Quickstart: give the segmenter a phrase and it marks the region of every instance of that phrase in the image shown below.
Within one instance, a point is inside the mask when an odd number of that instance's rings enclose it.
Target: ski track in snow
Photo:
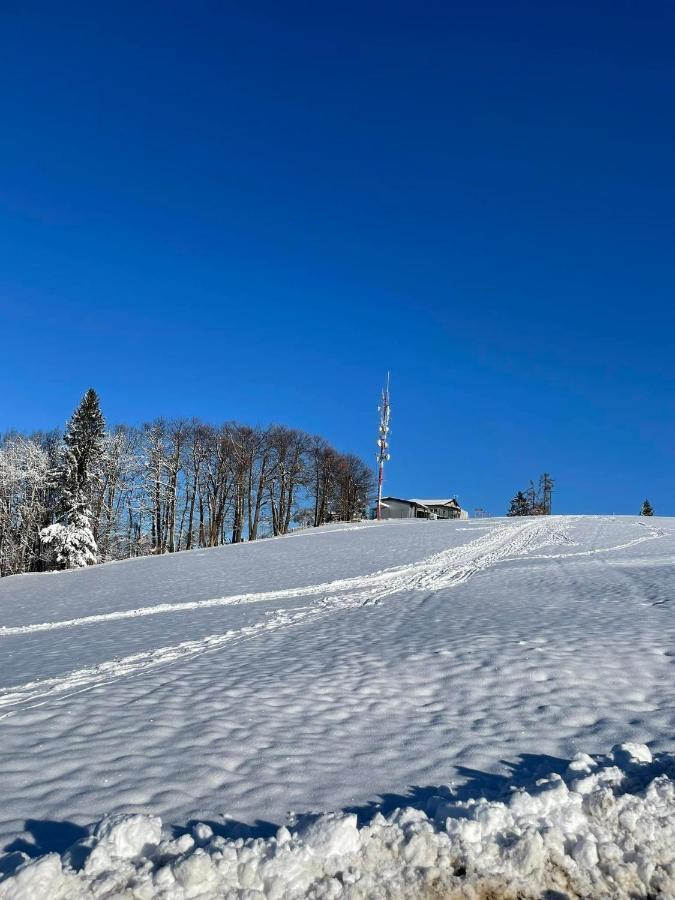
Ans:
[[[417,576],[427,574],[434,581],[438,580],[440,569],[447,568],[450,579],[466,580],[475,571],[502,559],[509,559],[509,543],[493,561],[490,547],[495,543],[500,548],[504,540],[504,530],[512,534],[514,526],[499,526],[489,535],[481,537],[465,546],[445,551],[418,562],[391,568],[365,576],[361,576],[297,588],[238,594],[198,601],[162,604],[62,620],[16,626],[0,626],[0,638],[62,629],[167,613],[200,610],[222,606],[257,603],[359,590],[369,588],[374,591],[381,588],[387,596],[391,591],[387,589],[400,583],[405,587]],[[559,528],[553,538],[551,529],[545,527],[543,532],[549,539],[544,543],[570,542]],[[517,527],[518,532],[525,530],[527,534],[533,531],[532,523]],[[517,540],[512,550],[517,557],[523,554]],[[466,551],[470,551],[468,566],[461,566]],[[536,533],[540,532],[543,523],[537,523]],[[452,562],[460,564],[459,570],[452,567]]]
[[[67,620],[1,628],[0,638],[173,612],[198,610],[244,603],[261,603],[300,598],[315,598],[308,606],[268,611],[262,620],[250,625],[167,646],[112,659],[61,675],[0,689],[0,710],[8,710],[0,718],[4,719],[21,709],[41,705],[56,696],[70,695],[120,678],[138,675],[150,669],[219,649],[225,645],[252,639],[259,634],[306,623],[334,612],[376,603],[398,593],[411,592],[432,593],[437,590],[463,584],[478,572],[501,563],[518,559],[543,560],[588,556],[624,549],[666,535],[662,529],[647,525],[648,533],[618,545],[584,551],[537,555],[536,551],[548,545],[575,545],[563,524],[553,518],[501,524],[470,543],[443,551],[420,561],[361,576],[297,588],[235,595],[194,602],[170,603]],[[569,525],[573,520],[569,516],[564,525]]]
[[[421,569],[428,569],[433,583],[438,580],[437,568],[447,561],[461,562],[463,551],[484,552],[484,559],[473,568],[471,564],[459,570],[449,570],[449,582],[460,583],[467,580],[476,571],[489,565],[521,557],[528,550],[516,545],[512,556],[499,552],[494,560],[489,548],[495,536],[502,537],[504,529],[514,529],[509,524],[495,527],[481,525],[481,529],[491,527],[490,534],[462,547],[443,552],[420,562],[390,568],[374,574],[301,587],[272,591],[245,593],[204,600],[162,604],[62,620],[15,626],[0,626],[0,638],[92,625],[100,623],[178,612],[185,612],[232,605],[267,602],[356,590],[371,586],[374,590],[381,585],[385,596],[391,592],[387,590],[388,582],[395,576],[402,579],[419,574]],[[624,543],[608,547],[568,553],[529,555],[527,559],[536,560],[560,559],[578,556],[591,556],[625,549],[667,534],[661,528],[650,528],[649,533]],[[559,526],[552,527],[537,521],[535,528],[538,532],[542,526],[549,539],[539,546],[556,543],[575,544]],[[532,531],[533,527],[529,522],[518,529]],[[332,534],[351,528],[325,532]]]
[[[253,638],[258,634],[305,623],[334,612],[375,603],[400,592],[429,592],[465,583],[476,573],[504,561],[521,558],[545,546],[574,543],[561,523],[549,518],[501,525],[466,545],[449,549],[417,562],[358,577],[293,589],[238,595],[203,601],[161,605],[69,620],[8,628],[0,630],[0,637],[37,632],[177,611],[186,611],[242,603],[259,603],[292,598],[315,597],[314,602],[304,607],[268,612],[263,620],[252,625],[106,661],[59,676],[37,680],[0,690],[0,709],[8,710],[0,718],[7,718],[20,708],[38,706],[55,696],[73,693],[123,677],[140,674],[149,669],[218,649],[227,644]],[[631,543],[640,542],[655,536],[651,533]]]

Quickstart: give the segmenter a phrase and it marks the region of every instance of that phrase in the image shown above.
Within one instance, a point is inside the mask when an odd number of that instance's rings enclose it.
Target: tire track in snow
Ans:
[[[294,598],[318,596],[335,592],[359,591],[364,588],[387,588],[390,582],[394,584],[412,579],[422,570],[422,589],[424,589],[424,572],[434,583],[447,562],[449,580],[466,580],[475,571],[504,557],[504,552],[495,553],[490,550],[492,544],[502,547],[506,532],[525,532],[528,536],[527,544],[531,544],[535,535],[544,534],[544,546],[551,543],[572,543],[560,527],[552,531],[549,525],[538,521],[517,525],[499,525],[491,529],[490,533],[462,546],[444,551],[420,561],[379,571],[372,574],[313,585],[262,592],[243,593],[204,600],[161,604],[61,620],[17,626],[0,626],[0,638],[83,626],[176,612],[200,610],[223,606],[257,603]],[[517,556],[522,556],[521,541],[514,537],[513,553]],[[467,565],[461,566],[461,560],[466,555]],[[452,569],[453,564],[460,563],[459,569]],[[479,559],[474,565],[473,557]]]
[[[465,583],[476,573],[505,560],[518,558],[550,544],[573,543],[562,526],[553,519],[522,522],[496,526],[492,531],[463,546],[452,548],[417,562],[359,577],[296,589],[244,595],[186,604],[167,604],[127,612],[125,616],[114,614],[24,627],[20,634],[125,618],[155,614],[146,610],[168,611],[206,608],[227,603],[269,601],[289,598],[316,597],[310,605],[289,610],[274,610],[255,624],[106,661],[62,675],[29,682],[0,690],[0,709],[8,709],[0,718],[11,716],[19,709],[41,705],[54,697],[63,697],[125,677],[136,675],[180,659],[192,658],[227,645],[256,637],[260,634],[316,620],[334,612],[381,602],[385,598],[404,592],[431,592]]]
[[[540,554],[528,557],[530,560],[541,560],[564,559],[575,557],[592,557],[597,555],[619,550],[624,550],[651,540],[660,538],[668,535],[670,533],[658,527],[646,525],[645,523],[637,523],[638,525],[648,529],[648,533],[642,536],[623,543],[606,547],[593,548],[589,550],[552,554]]]
[[[123,677],[142,674],[146,671],[177,660],[194,657],[227,644],[249,639],[264,631],[271,631],[297,623],[307,618],[307,607],[286,612],[282,611],[262,622],[193,640],[109,660],[62,675],[29,682],[13,687],[0,689],[0,709],[13,707],[32,708],[40,705],[55,696],[69,696],[82,690],[105,684]],[[9,717],[14,712],[0,713],[0,720]]]

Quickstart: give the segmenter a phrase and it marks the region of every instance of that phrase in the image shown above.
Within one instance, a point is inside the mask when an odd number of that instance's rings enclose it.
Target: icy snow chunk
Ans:
[[[670,805],[675,804],[675,782],[666,775],[661,775],[654,779],[649,785],[646,791],[646,799],[650,802]]]
[[[291,839],[291,834],[289,830],[286,826],[281,826],[276,833],[276,840],[278,845],[281,846],[288,843]]]
[[[589,775],[578,779],[572,782],[570,786],[573,792],[583,795],[587,795],[594,791],[604,787],[613,787],[621,784],[625,777],[625,772],[616,766],[610,766],[606,768],[599,768]]]
[[[637,763],[652,763],[652,755],[649,749],[646,745],[632,742],[626,742],[615,746],[612,750],[612,757],[615,763],[619,766],[625,766]]]
[[[51,853],[26,864],[14,873],[13,877],[0,884],[0,898],[8,900],[55,900],[66,897],[61,861],[57,853]]]
[[[173,864],[173,874],[177,882],[188,891],[187,896],[202,894],[210,888],[214,887],[217,881],[217,876],[209,855],[198,847],[193,854]]]
[[[164,866],[155,872],[153,880],[154,886],[160,891],[168,891],[175,883],[175,879],[172,871],[169,866]]]
[[[592,817],[604,819],[613,811],[616,806],[616,800],[613,792],[610,787],[600,787],[586,795],[584,799],[584,808]]]
[[[252,859],[240,865],[239,865],[237,874],[240,886],[244,888],[252,888],[255,882],[257,875],[257,860]]]
[[[136,814],[129,815],[119,814],[105,817],[97,827],[94,834],[98,846],[104,845],[112,857],[124,859],[131,859],[138,855],[148,846],[155,846],[160,843],[162,824],[159,817]]]
[[[196,843],[201,844],[205,844],[213,838],[214,834],[213,829],[208,825],[204,823],[198,823],[192,828],[192,833]]]
[[[94,846],[85,863],[85,870],[90,873],[104,870],[114,865],[116,861],[133,859],[151,847],[155,847],[160,843],[162,826],[161,819],[153,816],[116,814],[105,817],[96,828],[93,835]]]
[[[476,808],[476,819],[480,824],[481,828],[484,833],[492,833],[506,826],[508,822],[508,813],[507,808],[504,804],[498,803],[485,803]]]
[[[401,827],[403,827],[412,823],[416,823],[427,820],[427,817],[424,811],[410,807],[405,807],[394,811],[390,817],[390,821]]]
[[[542,869],[545,862],[544,843],[540,833],[533,828],[529,828],[510,845],[505,845],[504,856],[519,875],[527,876]]]
[[[195,845],[195,842],[191,835],[187,834],[183,834],[174,841],[172,843],[175,849],[176,855],[184,854],[192,850]]]
[[[570,762],[567,768],[566,774],[569,778],[579,774],[589,774],[599,766],[590,755],[579,751]]]
[[[303,844],[315,854],[328,857],[334,855],[342,855],[356,852],[359,848],[360,842],[356,815],[352,814],[337,816],[332,813],[318,818],[299,834]]]
[[[446,829],[451,838],[467,844],[480,844],[482,836],[482,830],[479,822],[471,819],[457,819],[449,817],[446,821]]]
[[[429,868],[435,865],[437,858],[437,851],[434,843],[429,840],[428,833],[424,832],[420,833],[414,833],[403,849],[402,857],[409,864],[417,868]]]
[[[589,835],[584,835],[579,837],[572,849],[572,855],[578,865],[587,869],[591,869],[598,865],[598,855],[596,841]]]

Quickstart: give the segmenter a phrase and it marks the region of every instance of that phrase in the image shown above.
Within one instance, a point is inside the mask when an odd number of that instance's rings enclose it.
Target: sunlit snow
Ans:
[[[491,878],[534,897],[552,889],[573,896],[642,896],[675,893],[673,751],[675,747],[675,599],[675,523],[666,519],[552,516],[544,518],[398,522],[326,527],[273,540],[129,561],[58,574],[18,576],[0,580],[1,872],[16,873],[0,883],[0,898],[111,896],[184,898],[204,896],[343,897],[420,896],[423,891],[464,891]]]

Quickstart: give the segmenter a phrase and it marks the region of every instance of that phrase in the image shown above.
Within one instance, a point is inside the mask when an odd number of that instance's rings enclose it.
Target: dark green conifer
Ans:
[[[91,515],[88,510],[91,494],[92,480],[95,466],[101,455],[105,425],[96,391],[90,388],[85,394],[69,422],[64,437],[64,447],[61,470],[61,514],[69,524],[82,525],[82,517],[86,517],[89,528]]]
[[[41,530],[41,541],[48,550],[53,564],[60,568],[74,568],[96,563],[98,550],[93,532],[90,505],[95,468],[102,454],[105,424],[100,408],[98,394],[92,389],[88,389],[67,425],[57,478],[59,497],[57,522]]]
[[[526,497],[522,491],[518,491],[514,498],[512,499],[507,516],[526,516],[531,514],[530,506]]]

